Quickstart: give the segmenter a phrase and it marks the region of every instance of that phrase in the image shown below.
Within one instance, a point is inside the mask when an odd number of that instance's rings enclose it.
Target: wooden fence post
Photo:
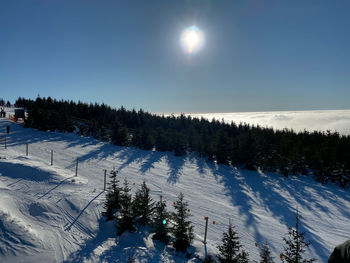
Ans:
[[[51,150],[51,167],[53,164],[53,150]]]
[[[76,171],[75,176],[78,176],[78,157],[76,160]]]
[[[205,221],[206,221],[205,224],[205,231],[204,240],[204,244],[206,244],[207,233],[208,223],[208,217],[204,217]]]
[[[7,149],[7,140],[5,136],[4,140],[5,138],[5,149]]]
[[[26,143],[26,156],[28,156],[28,143]]]

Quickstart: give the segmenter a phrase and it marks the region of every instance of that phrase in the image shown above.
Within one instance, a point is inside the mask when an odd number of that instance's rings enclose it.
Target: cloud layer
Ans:
[[[228,123],[232,121],[236,123],[247,123],[257,125],[257,124],[263,127],[271,127],[275,129],[281,129],[288,128],[298,132],[303,130],[314,131],[324,131],[331,130],[332,132],[336,131],[344,135],[350,135],[350,110],[325,110],[323,111],[290,111],[256,112],[222,113],[205,113],[185,114],[194,117],[203,117],[210,120],[214,118],[217,120],[223,120]]]

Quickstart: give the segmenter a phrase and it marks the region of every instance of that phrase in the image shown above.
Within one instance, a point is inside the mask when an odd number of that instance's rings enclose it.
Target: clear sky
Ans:
[[[59,99],[70,99],[88,102],[103,102],[114,107],[139,108],[153,112],[217,112],[333,109],[350,109],[350,1],[346,0],[287,0],[215,0],[158,0],[109,0],[0,0],[0,96],[13,102],[17,97],[36,98],[38,94]],[[205,33],[205,44],[197,54],[186,54],[179,43],[182,31],[193,24]]]

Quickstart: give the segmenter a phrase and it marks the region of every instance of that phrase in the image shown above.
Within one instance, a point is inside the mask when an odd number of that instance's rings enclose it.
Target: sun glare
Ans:
[[[196,52],[200,50],[204,43],[204,36],[202,32],[196,26],[192,26],[184,30],[181,37],[181,42],[184,49],[186,53],[191,54]]]

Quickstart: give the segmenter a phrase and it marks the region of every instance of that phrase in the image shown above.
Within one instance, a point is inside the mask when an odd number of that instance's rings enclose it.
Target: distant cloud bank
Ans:
[[[194,117],[202,117],[210,120],[214,118],[217,120],[223,120],[227,123],[233,122],[238,123],[245,123],[257,125],[257,124],[263,127],[271,127],[275,129],[283,129],[285,128],[292,129],[296,132],[305,130],[312,131],[324,131],[331,130],[332,132],[336,131],[341,134],[346,135],[350,135],[350,110],[324,110],[322,111],[299,111],[261,112],[217,113],[199,113],[191,114],[193,113],[185,114]]]

